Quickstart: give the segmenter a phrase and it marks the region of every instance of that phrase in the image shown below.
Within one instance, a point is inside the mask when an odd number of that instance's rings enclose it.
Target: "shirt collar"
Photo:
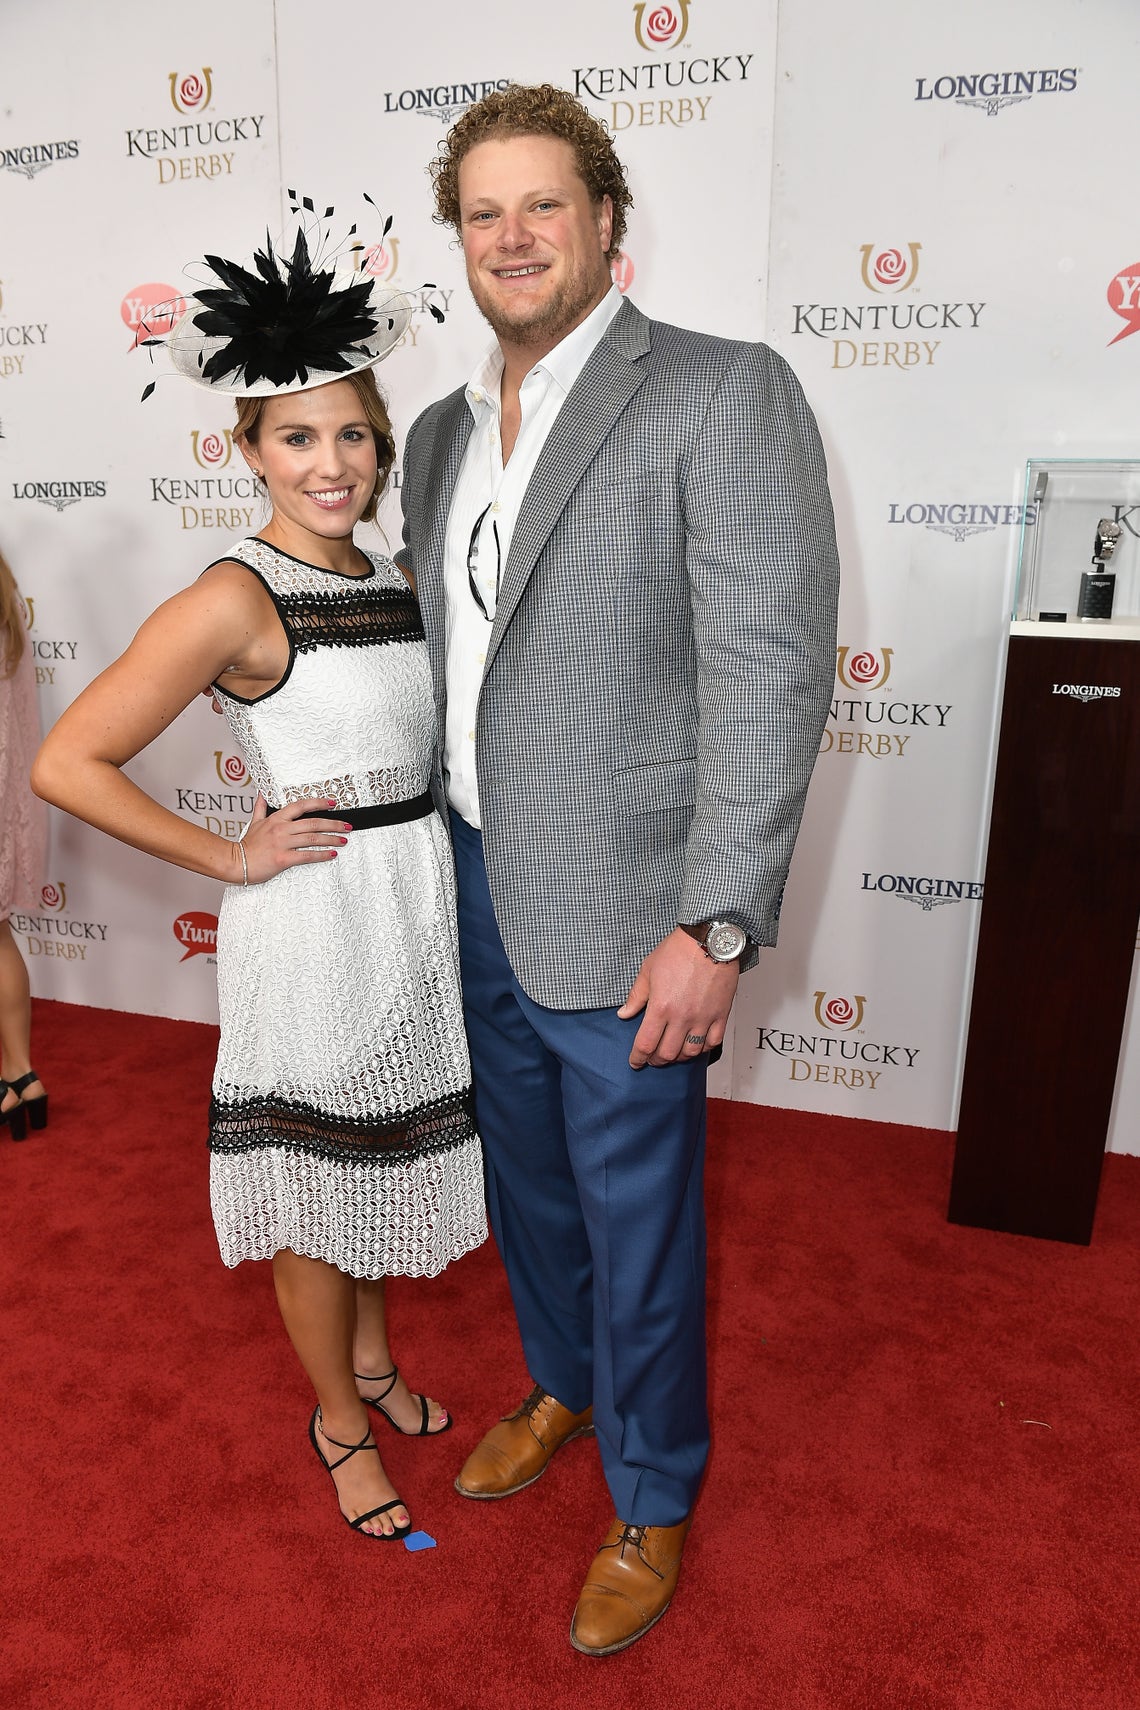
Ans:
[[[623,297],[615,284],[586,318],[536,364],[530,373],[545,372],[557,383],[564,394],[569,392],[589,358],[597,347],[621,306]],[[500,347],[496,344],[490,348],[474,371],[466,389],[466,400],[476,420],[482,407],[488,407],[498,414],[500,385],[504,364]]]

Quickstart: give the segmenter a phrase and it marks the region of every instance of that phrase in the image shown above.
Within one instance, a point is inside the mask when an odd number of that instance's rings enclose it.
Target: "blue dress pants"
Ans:
[[[575,1413],[591,1405],[603,1467],[619,1519],[638,1525],[676,1525],[693,1507],[708,1451],[705,1336],[705,1231],[703,1201],[706,1059],[634,1072],[627,1061],[641,1018],[622,1022],[613,1010],[558,1011],[539,1006],[524,993],[511,970],[492,909],[480,834],[453,813],[464,1004],[473,1064],[477,1121],[485,1150],[489,1219],[506,1268],[531,1378]]]

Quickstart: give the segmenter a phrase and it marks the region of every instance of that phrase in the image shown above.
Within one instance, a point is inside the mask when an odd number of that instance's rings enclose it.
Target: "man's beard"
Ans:
[[[476,305],[498,338],[522,348],[556,343],[579,323],[604,295],[608,285],[591,280],[583,270],[567,278],[539,310],[524,308],[517,317],[511,314],[509,304],[476,290],[474,282],[469,280]]]

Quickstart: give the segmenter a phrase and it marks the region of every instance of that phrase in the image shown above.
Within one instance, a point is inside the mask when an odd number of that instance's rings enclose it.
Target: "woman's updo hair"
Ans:
[[[376,488],[361,516],[361,522],[375,521],[379,500],[386,487],[389,474],[395,461],[395,443],[385,401],[378,387],[373,369],[367,368],[345,374],[343,378],[355,391],[372,432],[377,457],[378,473]],[[236,399],[235,439],[256,447],[264,407],[268,400],[263,397],[244,397]]]

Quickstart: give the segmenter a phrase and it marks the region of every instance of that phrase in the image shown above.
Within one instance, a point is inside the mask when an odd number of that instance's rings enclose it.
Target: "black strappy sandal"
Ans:
[[[10,1127],[12,1140],[17,1141],[25,1139],[27,1131],[27,1111],[21,1100],[9,1109],[0,1111],[0,1127],[6,1125]],[[0,1078],[0,1103],[8,1092],[17,1090],[9,1083]]]
[[[38,1080],[37,1074],[33,1068],[28,1073],[9,1083],[0,1082],[0,1101],[8,1089],[20,1096],[20,1103],[4,1114],[12,1129],[13,1140],[23,1140],[26,1136],[28,1120],[33,1130],[46,1129],[48,1117],[48,1096],[46,1092],[26,1101],[22,1096],[23,1090]]]
[[[421,1411],[421,1422],[418,1430],[406,1431],[393,1419],[382,1403],[385,1397],[390,1394],[398,1379],[398,1367],[389,1372],[374,1377],[353,1373],[357,1380],[369,1383],[387,1382],[387,1386],[378,1397],[361,1396],[365,1405],[376,1410],[385,1418],[389,1425],[401,1435],[419,1437],[441,1435],[450,1430],[454,1421],[448,1411],[447,1423],[435,1430],[429,1430],[429,1413],[427,1400],[423,1395],[410,1392],[414,1400],[418,1400]]]
[[[336,1469],[358,1452],[370,1450],[378,1453],[375,1442],[369,1440],[373,1434],[369,1429],[361,1441],[354,1445],[345,1444],[325,1435],[325,1441],[348,1451],[335,1462],[330,1463],[325,1459],[316,1436],[318,1423],[321,1419],[321,1410],[318,1404],[311,1418],[309,1428],[309,1437],[315,1452],[331,1478]],[[398,1507],[407,1507],[399,1497],[351,1520],[341,1512],[346,1524],[363,1536],[388,1541],[395,1541],[406,1537],[411,1531],[411,1520],[401,1527],[397,1527],[390,1533],[361,1531],[367,1521]]]

